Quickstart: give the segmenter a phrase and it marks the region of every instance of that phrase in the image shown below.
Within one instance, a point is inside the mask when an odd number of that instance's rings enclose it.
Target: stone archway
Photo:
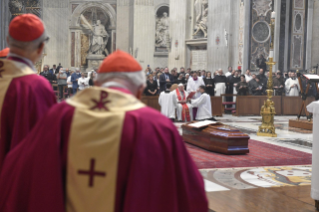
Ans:
[[[105,56],[95,61],[88,61],[87,59],[90,43],[90,39],[92,39],[90,36],[89,28],[83,27],[83,23],[80,19],[81,14],[88,14],[86,18],[90,19],[92,13],[92,19],[88,21],[91,25],[94,25],[98,19],[103,19],[104,25],[109,37],[106,41],[105,48],[106,52],[110,53],[116,50],[116,10],[115,12],[116,4],[112,5],[108,3],[94,2],[87,2],[89,3],[77,4],[72,4],[72,13],[69,26],[71,42],[71,67],[81,67],[81,70],[84,71],[88,69],[97,68]]]

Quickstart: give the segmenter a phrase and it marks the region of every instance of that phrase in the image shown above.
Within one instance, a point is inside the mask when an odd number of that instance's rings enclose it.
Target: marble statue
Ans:
[[[197,35],[201,30],[203,33],[205,38],[207,38],[207,31],[208,15],[208,8],[206,8],[203,13],[201,17],[199,22],[196,23],[195,32],[193,35],[193,36]]]
[[[107,57],[108,53],[109,55],[107,48],[106,50],[106,46],[108,42],[109,36],[106,30],[105,31],[105,26],[102,25],[100,20],[97,20],[97,23],[94,25],[90,25],[89,23],[83,15],[80,16],[85,26],[89,28],[91,32],[90,35],[90,43],[89,54],[102,55],[104,51]]]
[[[169,46],[170,37],[169,34],[169,18],[167,13],[165,11],[163,14],[163,17],[159,18],[157,18],[156,25],[155,46],[158,47],[163,47],[168,48]]]
[[[91,36],[92,36],[91,41],[89,52],[94,54],[101,55],[104,51],[108,56],[108,52],[106,48],[106,47],[109,37],[108,33],[106,31],[104,26],[102,25],[100,20],[97,20],[97,24],[95,25],[93,25],[93,30]]]
[[[195,14],[195,30],[194,28],[195,33],[193,34],[194,36],[196,35],[201,31],[203,32],[205,39],[207,36],[207,31],[208,13],[208,0],[195,0],[194,6]]]

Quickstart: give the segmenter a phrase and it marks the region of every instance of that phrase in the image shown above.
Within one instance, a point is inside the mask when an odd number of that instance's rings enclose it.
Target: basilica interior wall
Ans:
[[[70,67],[70,49],[69,26],[69,16],[70,18],[69,9],[69,2],[64,0],[54,0],[56,1],[48,0],[43,0],[43,20],[46,25],[47,32],[50,37],[50,40],[46,46],[45,52],[46,56],[44,58],[44,64],[48,64],[51,68],[53,64],[57,64],[57,66],[60,62],[63,67]]]
[[[209,21],[208,34],[208,70],[212,71],[216,71],[217,69],[221,68],[225,71],[229,65],[237,68],[238,60],[238,38],[239,0],[236,5],[232,0],[227,0],[221,1],[217,0],[209,1],[209,16],[208,23]]]
[[[318,64],[319,64],[319,27],[319,0],[314,0],[313,16],[312,35],[312,58],[311,65],[314,66]]]
[[[134,40],[133,53],[135,57],[144,69],[149,65],[152,67],[154,66],[154,57],[153,55],[155,47],[154,37],[155,33],[155,25],[154,4],[154,0],[148,0],[139,3],[141,4],[135,4],[134,13]]]

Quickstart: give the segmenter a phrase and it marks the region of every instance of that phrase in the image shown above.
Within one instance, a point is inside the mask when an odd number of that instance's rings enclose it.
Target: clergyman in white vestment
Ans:
[[[184,90],[184,86],[183,84],[179,84],[177,89],[171,92],[172,93],[174,105],[176,109],[177,117],[178,121],[180,121],[189,122],[193,120],[192,117],[192,108],[190,104],[186,103],[188,95],[188,93]]]
[[[312,155],[312,172],[311,191],[311,196],[316,202],[316,206],[318,211],[319,209],[319,131],[314,129],[319,129],[319,101],[315,101],[317,102],[313,102],[309,105],[307,107],[308,112],[313,113],[313,130]]]
[[[205,92],[205,86],[200,86],[199,91],[200,89],[201,95],[198,99],[192,100],[191,101],[191,105],[198,108],[196,117],[194,118],[197,120],[203,120],[210,119],[212,118],[212,114],[211,97],[206,93]]]
[[[170,90],[171,85],[172,84],[168,83],[166,85],[166,90],[160,93],[159,100],[159,104],[161,107],[161,113],[165,116],[170,119],[175,119],[175,108],[173,100],[173,98],[172,94]]]
[[[285,88],[287,96],[299,96],[300,89],[300,85],[298,80],[295,76],[295,73],[291,73],[291,78],[288,79],[285,83]]]
[[[192,76],[192,78],[189,78],[187,86],[187,91],[188,93],[195,92],[196,92],[195,97],[194,95],[194,99],[196,99],[200,97],[201,93],[199,91],[198,93],[198,88],[203,85],[204,87],[205,85],[205,84],[203,80],[203,78],[199,77],[198,77],[196,72],[194,72]]]

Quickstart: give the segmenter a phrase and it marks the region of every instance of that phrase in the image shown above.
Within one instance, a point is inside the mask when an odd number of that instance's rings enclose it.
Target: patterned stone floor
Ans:
[[[309,153],[312,153],[312,132],[304,130],[293,128],[289,128],[288,124],[290,119],[296,119],[296,116],[275,116],[275,122],[276,132],[278,136],[277,138],[260,137],[256,135],[259,125],[261,125],[261,116],[243,117],[238,117],[226,114],[222,117],[217,117],[216,119],[221,122],[225,124],[233,126],[237,128],[243,132],[249,134],[250,138],[255,140],[264,142],[297,150]],[[180,127],[183,123],[175,123],[182,135],[182,132]]]
[[[200,170],[205,182],[205,186],[206,192],[210,192],[225,191],[235,189],[247,189],[262,188],[275,187],[292,186],[311,185],[311,166],[287,166],[283,167],[279,167],[269,167],[247,168],[221,169],[206,169]]]

